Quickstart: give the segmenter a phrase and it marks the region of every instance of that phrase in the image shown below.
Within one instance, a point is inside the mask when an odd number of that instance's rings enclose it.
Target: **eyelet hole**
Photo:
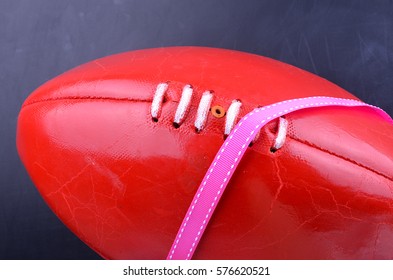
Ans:
[[[158,122],[158,118],[154,117],[152,119],[153,122]]]
[[[277,149],[273,147],[271,147],[270,150],[271,153],[276,153],[278,149]]]
[[[225,116],[226,113],[224,108],[218,105],[211,107],[211,112],[213,116],[217,118],[221,118]]]
[[[180,126],[180,124],[175,122],[173,122],[174,129],[175,127],[177,130]]]

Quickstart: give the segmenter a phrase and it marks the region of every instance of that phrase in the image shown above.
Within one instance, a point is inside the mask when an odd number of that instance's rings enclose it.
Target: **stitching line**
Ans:
[[[325,149],[307,141],[302,140],[293,136],[287,135],[287,137],[291,139],[307,146],[311,148],[313,148],[326,153],[332,156],[334,156],[343,160],[351,163],[358,166],[387,179],[390,181],[393,181],[393,178],[389,177],[385,174],[377,171],[369,167],[349,158],[344,157],[329,150]]]
[[[26,103],[22,105],[22,108],[32,105],[40,103],[50,102],[67,100],[71,101],[72,100],[80,100],[87,101],[91,100],[110,101],[122,101],[143,102],[152,102],[152,100],[150,99],[138,99],[126,98],[106,97],[102,97],[88,96],[82,97],[74,96],[76,97],[70,96],[67,97],[51,98],[37,100]]]

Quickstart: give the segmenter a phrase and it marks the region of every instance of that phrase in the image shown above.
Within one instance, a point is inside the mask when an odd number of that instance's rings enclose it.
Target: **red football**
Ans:
[[[328,81],[289,65],[267,58],[235,51],[193,47],[174,47],[128,52],[96,60],[73,69],[51,80],[39,88],[25,101],[19,116],[17,134],[17,146],[21,159],[42,196],[59,218],[80,238],[103,257],[113,259],[162,259],[166,257],[190,203],[204,175],[227,134],[241,117],[255,108],[288,99],[312,96],[328,96],[355,99],[352,95]],[[287,127],[284,144],[278,149],[272,149],[277,138],[278,120],[274,120],[265,127],[244,156],[217,208],[194,255],[194,259],[393,259],[393,126],[371,110],[331,107],[299,111],[286,115]]]

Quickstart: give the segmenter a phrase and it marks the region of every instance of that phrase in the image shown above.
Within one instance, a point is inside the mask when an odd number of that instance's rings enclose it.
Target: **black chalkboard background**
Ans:
[[[234,49],[263,55],[289,63],[319,75],[339,85],[367,102],[381,107],[393,116],[393,1],[357,1],[257,0],[147,0],[96,0],[92,1],[78,0],[0,0],[0,130],[1,134],[0,157],[0,259],[100,259],[95,254],[66,228],[47,207],[30,180],[17,155],[15,145],[15,130],[18,113],[23,100],[40,84],[73,67],[96,58],[128,50],[177,45],[195,45]]]

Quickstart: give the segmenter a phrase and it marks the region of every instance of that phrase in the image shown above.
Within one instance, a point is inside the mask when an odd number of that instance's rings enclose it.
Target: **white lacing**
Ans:
[[[162,104],[164,99],[165,92],[167,91],[168,85],[167,83],[161,83],[157,85],[154,97],[152,103],[151,110],[151,114],[152,118],[154,121],[158,121],[158,119],[161,113]]]
[[[200,132],[204,129],[208,116],[210,110],[213,97],[213,93],[210,91],[205,91],[202,95],[199,103],[194,124],[196,132]],[[191,103],[193,93],[193,89],[191,85],[185,85],[183,88],[181,97],[174,116],[173,124],[175,128],[179,128],[185,118]],[[168,83],[159,83],[156,88],[151,107],[151,117],[156,123],[160,117],[165,94],[168,88]],[[229,135],[237,122],[242,104],[241,100],[233,100],[225,114],[226,120],[225,119],[224,135],[225,137]],[[277,135],[271,148],[271,151],[274,152],[281,148],[284,145],[287,133],[288,122],[285,118],[281,117],[279,119]],[[253,143],[259,138],[259,131],[254,138]]]
[[[227,111],[225,124],[224,135],[227,136],[229,135],[235,125],[237,118],[239,114],[242,103],[238,100],[233,100]]]
[[[193,92],[193,88],[189,85],[185,85],[183,89],[180,101],[179,102],[178,106],[175,113],[174,122],[175,127],[179,127],[183,121],[186,114],[188,110],[190,105]]]
[[[199,132],[203,129],[207,119],[208,114],[210,109],[213,96],[213,94],[209,91],[205,91],[202,95],[197,111],[197,113],[194,125],[197,132]]]
[[[286,138],[288,126],[288,122],[285,118],[281,117],[279,119],[278,130],[274,143],[271,149],[272,152],[276,151],[279,149],[284,145]]]

